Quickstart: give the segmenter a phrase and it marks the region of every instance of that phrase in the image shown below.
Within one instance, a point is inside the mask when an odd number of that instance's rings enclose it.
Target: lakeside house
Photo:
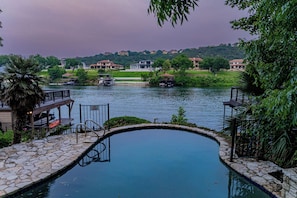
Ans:
[[[153,66],[152,66],[154,62],[150,60],[142,60],[137,63],[133,64],[130,65],[130,70],[139,71],[150,71],[154,70]]]
[[[129,51],[127,51],[121,50],[123,51],[119,51],[117,54],[120,56],[129,56]]]
[[[244,61],[244,59],[234,59],[229,61],[230,69],[230,70],[235,71],[241,71],[245,70],[246,64]]]
[[[203,59],[198,57],[194,57],[192,58],[188,58],[192,61],[193,65],[193,69],[195,70],[199,70],[200,69],[199,65],[203,60]]]
[[[102,61],[99,61],[95,64],[91,64],[90,67],[92,69],[109,70],[120,70],[124,69],[124,66],[122,65],[116,64],[112,61],[108,60],[100,60]]]

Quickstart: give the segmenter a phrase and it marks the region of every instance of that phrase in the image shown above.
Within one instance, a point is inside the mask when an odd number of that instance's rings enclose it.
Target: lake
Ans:
[[[180,88],[176,87],[172,88],[163,88],[155,87],[155,88],[135,86],[123,86],[117,85],[112,87],[86,86],[52,86],[44,88],[56,90],[61,89],[71,89],[71,98],[75,101],[72,112],[73,123],[79,123],[79,104],[88,105],[110,104],[110,117],[127,116],[134,116],[148,120],[153,122],[155,118],[159,122],[170,122],[173,113],[177,115],[179,107],[182,107],[186,112],[186,117],[189,122],[197,124],[197,126],[205,127],[219,131],[222,130],[223,124],[223,109],[224,111],[223,101],[228,101],[230,97],[230,88]],[[66,109],[62,111],[62,117],[68,117],[68,110],[64,107]],[[54,112],[57,117],[58,113],[56,108]],[[230,115],[227,111],[225,115]]]

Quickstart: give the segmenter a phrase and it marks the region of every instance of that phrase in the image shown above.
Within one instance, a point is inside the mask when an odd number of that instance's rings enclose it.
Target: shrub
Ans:
[[[104,123],[104,127],[114,128],[117,127],[130,125],[139,124],[147,123],[151,123],[150,121],[143,119],[135,117],[129,116],[124,116],[122,117],[118,117],[112,118]]]
[[[174,124],[183,125],[192,127],[196,127],[196,124],[192,123],[189,123],[187,118],[186,117],[185,113],[186,111],[181,107],[179,107],[178,112],[178,114],[177,115],[173,114],[171,120],[171,122],[169,123]]]
[[[8,131],[3,133],[1,131],[0,134],[0,148],[6,147],[10,145],[11,145],[13,138],[13,133],[12,131]]]

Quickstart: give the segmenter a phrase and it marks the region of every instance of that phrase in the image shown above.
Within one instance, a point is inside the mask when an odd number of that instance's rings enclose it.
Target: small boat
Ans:
[[[39,114],[38,114],[33,117],[33,122],[34,128],[41,128],[47,126],[47,122],[51,121],[55,119],[55,115],[51,113],[47,113],[43,112]],[[28,128],[31,128],[32,124],[30,118],[31,117],[28,117],[27,124]]]
[[[78,80],[74,79],[72,79],[68,81],[63,83],[63,85],[67,85],[72,86],[77,84],[78,82]]]
[[[109,86],[115,85],[114,84],[114,78],[109,74],[100,74],[99,77],[99,81],[98,85]]]
[[[51,129],[59,125],[60,125],[61,121],[60,123],[60,120],[56,119],[58,120],[54,120],[53,122],[49,123],[49,128]]]

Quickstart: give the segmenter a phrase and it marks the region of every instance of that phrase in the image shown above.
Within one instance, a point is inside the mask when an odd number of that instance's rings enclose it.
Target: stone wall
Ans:
[[[283,182],[282,187],[281,197],[286,198],[296,198],[297,196],[297,178],[296,174],[297,172],[297,168],[292,168],[290,169],[286,169],[282,172],[284,173],[283,178]]]

